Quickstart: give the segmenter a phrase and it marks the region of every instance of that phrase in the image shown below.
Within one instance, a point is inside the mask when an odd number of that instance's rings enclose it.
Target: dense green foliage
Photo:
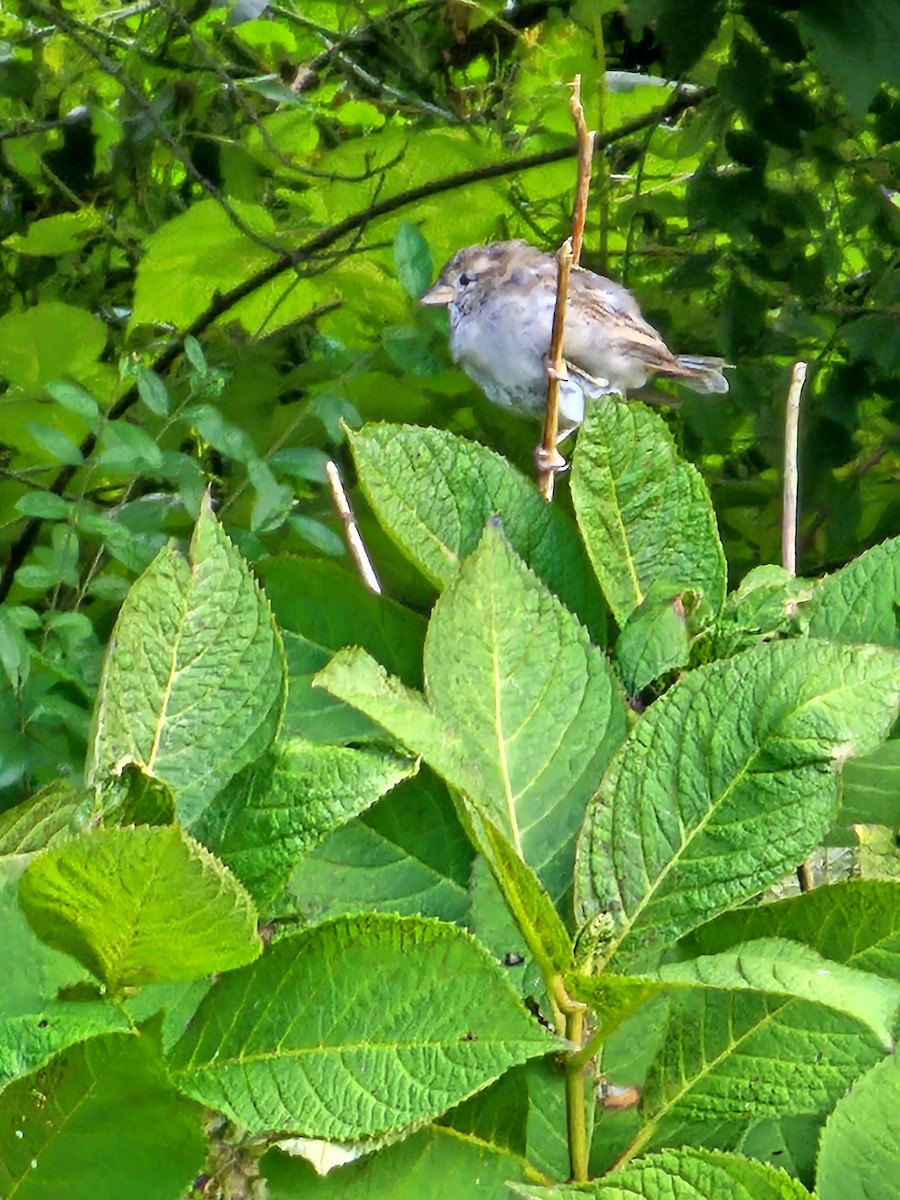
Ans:
[[[863,834],[862,879],[760,906],[758,897],[822,843],[846,847],[861,824],[898,824],[900,671],[900,503],[896,490],[900,425],[900,204],[900,6],[873,0],[858,12],[838,0],[577,0],[552,4],[439,0],[198,4],[12,0],[0,12],[0,936],[13,970],[0,999],[0,1195],[179,1199],[195,1185],[207,1195],[334,1196],[575,1196],[565,1181],[593,1179],[593,1196],[867,1199],[898,1194],[900,1079],[892,1055],[900,1007],[900,909],[890,835]],[[415,301],[459,246],[517,235],[552,248],[568,233],[575,159],[566,85],[577,72],[598,147],[583,261],[628,283],[674,350],[719,354],[733,364],[727,397],[670,391],[661,410],[607,398],[594,405],[551,507],[529,480],[537,429],[490,406],[448,359],[445,318]],[[781,568],[781,460],[788,367],[800,357],[812,367],[803,407],[799,580]],[[367,593],[347,556],[324,470],[332,457],[348,480],[385,596]]]

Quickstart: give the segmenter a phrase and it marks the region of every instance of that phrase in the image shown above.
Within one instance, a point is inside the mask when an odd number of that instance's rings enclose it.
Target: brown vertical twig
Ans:
[[[590,184],[594,136],[587,128],[580,96],[581,76],[577,75],[573,81],[570,108],[577,135],[578,174],[572,222],[572,234],[560,248],[557,254],[558,269],[556,299],[548,361],[548,385],[542,441],[536,455],[539,490],[546,500],[552,501],[555,475],[566,465],[557,449],[559,389],[561,381],[567,379],[563,349],[566,311],[570,272],[580,261]]]
[[[799,416],[802,391],[806,379],[807,364],[801,360],[794,364],[786,405],[783,483],[782,534],[782,566],[792,576],[796,575],[799,480],[798,447]],[[796,873],[800,892],[807,892],[813,888],[814,880],[808,860],[798,866]]]
[[[337,511],[344,525],[345,533],[350,551],[365,585],[372,593],[381,595],[382,589],[360,533],[350,502],[343,485],[337,465],[330,459],[325,466],[326,473],[331,489]]]

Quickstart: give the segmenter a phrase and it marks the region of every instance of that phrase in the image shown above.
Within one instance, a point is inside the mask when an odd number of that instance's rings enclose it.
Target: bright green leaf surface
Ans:
[[[671,942],[716,912],[751,896],[797,865],[820,839],[837,806],[837,770],[846,757],[871,750],[888,732],[900,702],[900,658],[889,651],[873,647],[848,647],[812,640],[765,645],[690,673],[649,709],[612,765],[589,812],[579,849],[579,902],[583,921],[598,909],[613,913],[619,924],[617,962],[628,963]]]
[[[274,252],[253,240],[235,226],[228,215],[215,200],[199,201],[161,226],[146,240],[136,279],[132,320],[134,325],[170,323],[177,327],[186,327],[205,309],[217,292],[225,292],[275,259]],[[252,231],[267,240],[274,241],[275,226],[270,216],[261,206],[232,201],[233,208]]]
[[[0,1194],[22,1200],[120,1200],[124,1195],[137,1200],[170,1200],[186,1191],[205,1160],[205,1146],[199,1109],[176,1093],[149,1038],[109,1033],[73,1047],[36,1074],[10,1085],[0,1099]]]
[[[816,1179],[816,1191],[821,1200],[894,1200],[900,1193],[900,1065],[895,1055],[880,1062],[854,1085],[849,1095],[839,1100],[822,1133]]]
[[[596,574],[615,618],[621,626],[649,595],[655,595],[660,588],[669,597],[686,588],[701,592],[713,616],[722,607],[726,584],[725,560],[709,495],[697,469],[678,458],[671,435],[660,417],[640,404],[628,404],[610,395],[589,404],[586,419],[578,439],[572,474],[572,496],[582,533]]]
[[[541,1188],[512,1185],[512,1191],[526,1200],[575,1200],[582,1195],[599,1200],[720,1200],[806,1200],[810,1200],[810,1193],[799,1183],[780,1170],[736,1156],[692,1149],[666,1151],[641,1158],[587,1187],[564,1186]]]
[[[188,824],[231,777],[265,750],[276,733],[284,703],[284,663],[282,646],[267,601],[247,568],[206,505],[198,519],[187,560],[174,546],[162,552],[132,588],[120,612],[107,656],[95,714],[88,778],[94,786],[132,761],[167,784],[175,792],[181,818]]]
[[[33,861],[20,882],[20,903],[35,931],[46,943],[75,957],[113,990],[145,983],[190,979],[246,964],[260,952],[255,910],[245,891],[220,863],[175,827],[139,827],[100,830],[47,852]]]
[[[262,1162],[262,1173],[268,1184],[270,1200],[368,1200],[387,1195],[396,1200],[456,1200],[460,1197],[476,1195],[484,1200],[502,1200],[509,1195],[507,1181],[522,1180],[529,1178],[528,1166],[521,1157],[490,1142],[483,1135],[468,1137],[453,1130],[440,1127],[431,1127],[417,1133],[396,1146],[387,1148],[358,1162],[336,1169],[324,1178],[317,1176],[309,1164],[292,1159],[283,1154],[269,1153]]]
[[[264,906],[282,889],[299,858],[335,829],[375,803],[378,798],[416,770],[413,762],[385,752],[316,745],[292,738],[240,773],[213,801],[191,832],[235,872],[259,905]]]
[[[848,828],[855,823],[900,826],[900,739],[895,738],[886,742],[867,756],[849,761],[843,770],[843,788],[840,811],[835,832],[843,831],[842,844],[853,844],[853,837]]]
[[[898,606],[900,602],[900,537],[886,541],[861,555],[839,571],[825,577],[814,587],[810,600],[800,611],[811,635],[848,643],[871,642],[900,649],[900,626],[898,622]]]
[[[436,587],[444,588],[479,542],[488,519],[498,516],[511,547],[559,599],[587,625],[597,642],[603,642],[604,624],[602,605],[575,529],[557,507],[546,505],[533,485],[498,455],[484,447],[440,430],[383,424],[369,425],[350,439],[362,487],[380,522],[402,549]]]
[[[371,653],[390,670],[411,685],[420,685],[425,624],[420,615],[383,596],[372,596],[359,579],[333,563],[295,557],[268,558],[259,565],[259,574],[284,637],[289,683],[284,732],[298,735],[317,742],[336,743],[370,741],[383,735],[370,721],[323,690],[311,686],[312,677],[341,647],[359,645]]]
[[[0,373],[22,390],[33,393],[47,383],[67,377],[87,382],[107,341],[107,329],[98,317],[77,307],[50,300],[24,311],[13,311],[0,318]]]
[[[418,774],[400,785],[360,818],[339,829],[302,859],[289,885],[291,905],[311,924],[349,912],[370,911],[432,916],[463,925],[469,907],[468,884],[474,852],[459,823],[444,783],[425,767]]]
[[[498,530],[490,529],[434,607],[425,646],[426,697],[403,688],[365,655],[342,651],[317,678],[321,684],[377,721],[428,762],[447,782],[468,795],[532,867],[555,902],[570,888],[572,843],[605,766],[625,735],[625,706],[603,655],[590,645],[586,632],[515,556]]]
[[[527,1015],[500,969],[474,939],[454,927],[423,918],[397,918],[371,915],[340,919],[276,943],[257,964],[222,978],[204,1002],[171,1059],[176,1078],[182,1089],[254,1131],[274,1129],[333,1140],[357,1140],[433,1118],[486,1085],[511,1066],[551,1050],[555,1042]]]
[[[891,882],[853,881],[836,884],[777,902],[727,913],[696,930],[684,943],[686,951],[693,954],[715,954],[752,939],[784,937],[810,946],[825,957],[900,982],[900,885]]]

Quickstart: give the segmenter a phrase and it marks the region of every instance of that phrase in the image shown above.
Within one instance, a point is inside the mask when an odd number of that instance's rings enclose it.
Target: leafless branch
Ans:
[[[337,465],[330,459],[326,464],[325,468],[337,511],[343,523],[349,548],[365,586],[375,594],[381,594],[382,589],[359,530],[350,502],[343,485]]]
[[[546,500],[552,501],[555,475],[565,464],[557,449],[559,387],[561,381],[567,378],[563,348],[570,273],[573,265],[577,265],[580,259],[589,194],[594,136],[587,128],[580,96],[581,76],[577,75],[573,81],[570,108],[577,134],[578,175],[572,221],[572,234],[558,251],[557,289],[548,362],[548,384],[542,442],[537,455],[538,487]]]
[[[782,542],[782,562],[784,567],[792,576],[796,574],[799,475],[798,462],[798,433],[801,396],[807,373],[807,364],[799,360],[793,367],[786,408],[783,487]]]

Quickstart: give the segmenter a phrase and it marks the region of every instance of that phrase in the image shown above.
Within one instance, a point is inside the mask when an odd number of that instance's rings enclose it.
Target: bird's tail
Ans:
[[[730,384],[722,372],[727,365],[722,358],[694,355],[680,355],[676,360],[680,371],[671,373],[697,392],[703,394],[728,392]]]

